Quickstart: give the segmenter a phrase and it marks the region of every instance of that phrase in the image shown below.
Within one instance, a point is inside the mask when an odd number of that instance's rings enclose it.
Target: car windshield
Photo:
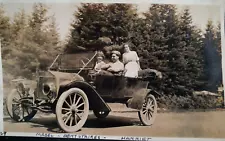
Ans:
[[[93,68],[95,63],[94,55],[95,57],[95,52],[86,52],[84,53],[69,54],[65,54],[61,55],[60,60],[60,69],[76,69],[84,67],[85,68]]]

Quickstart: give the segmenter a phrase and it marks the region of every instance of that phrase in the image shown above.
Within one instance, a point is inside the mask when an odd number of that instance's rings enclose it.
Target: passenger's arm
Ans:
[[[110,66],[110,64],[106,64],[102,65],[101,69],[108,69]]]
[[[119,64],[117,68],[109,68],[108,71],[117,73],[118,72],[125,70],[124,69],[124,65],[122,63],[120,66]]]

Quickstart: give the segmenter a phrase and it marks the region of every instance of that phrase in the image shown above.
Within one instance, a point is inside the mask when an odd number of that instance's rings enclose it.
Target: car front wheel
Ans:
[[[6,108],[9,115],[12,119],[18,122],[25,122],[29,121],[36,115],[37,111],[32,109],[31,107],[32,105],[32,101],[26,100],[22,100],[23,98],[27,98],[25,97],[24,97],[22,92],[17,89],[13,89],[8,95],[6,101]]]
[[[62,93],[62,94],[58,100],[56,107],[56,115],[58,123],[62,130],[69,133],[71,132],[75,132],[81,129],[85,123],[88,117],[89,111],[89,103],[88,99],[86,95],[81,89],[76,88],[72,88]]]

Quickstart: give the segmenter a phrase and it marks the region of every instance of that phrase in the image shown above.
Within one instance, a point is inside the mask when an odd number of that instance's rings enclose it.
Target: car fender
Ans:
[[[143,89],[139,89],[135,95],[127,101],[127,107],[130,108],[139,110],[141,109],[144,102],[146,96],[150,94],[154,96],[158,95],[160,94],[155,91],[151,89],[141,88]]]
[[[59,95],[57,96],[59,96],[65,91],[70,89],[71,88],[78,88],[84,91],[88,98],[89,102],[90,106],[89,104],[89,109],[92,110],[101,111],[110,112],[111,110],[111,109],[108,105],[101,97],[97,91],[89,84],[87,82],[81,81],[76,81],[74,82],[69,83],[66,85],[61,85],[59,91]]]

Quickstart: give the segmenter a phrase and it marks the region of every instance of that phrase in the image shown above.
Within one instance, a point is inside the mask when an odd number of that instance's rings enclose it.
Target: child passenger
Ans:
[[[94,70],[98,72],[101,71],[102,67],[106,64],[103,60],[105,58],[104,53],[100,51],[99,53],[98,51],[96,58],[97,60],[95,65]]]

